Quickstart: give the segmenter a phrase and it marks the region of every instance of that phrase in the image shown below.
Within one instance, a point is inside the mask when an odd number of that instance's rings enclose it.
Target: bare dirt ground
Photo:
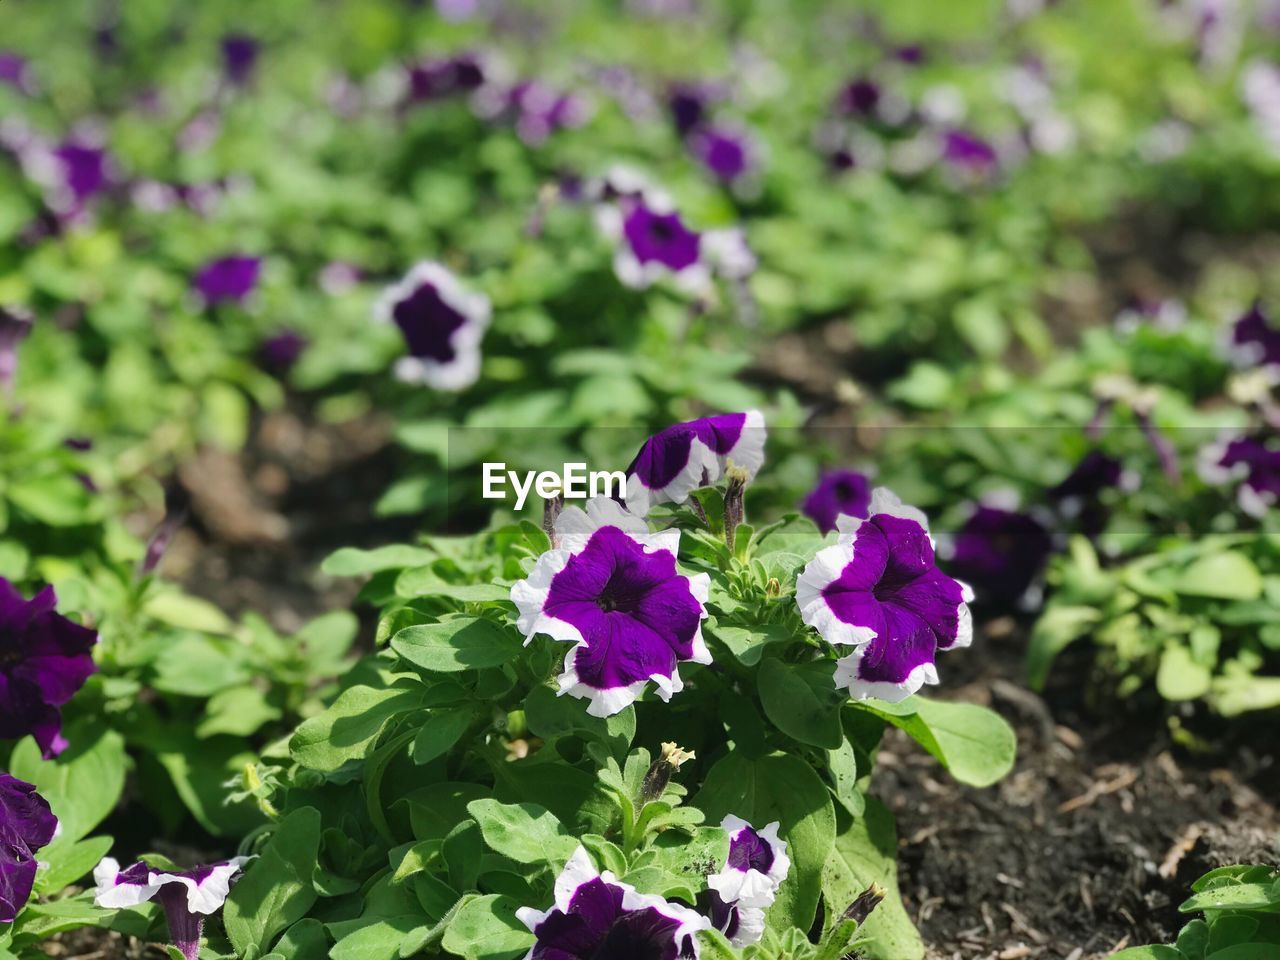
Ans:
[[[1088,681],[1087,656],[1064,659],[1043,699],[1018,683],[1022,653],[1020,633],[1003,623],[969,652],[944,663],[944,696],[986,704],[998,710],[1017,730],[1020,750],[1014,771],[997,786],[982,791],[957,784],[907,738],[894,730],[876,772],[875,788],[899,816],[901,888],[910,913],[917,920],[933,960],[1094,960],[1129,945],[1171,941],[1185,918],[1176,911],[1192,881],[1212,867],[1239,862],[1280,863],[1280,814],[1274,804],[1280,788],[1275,721],[1241,739],[1212,740],[1220,726],[1208,717],[1189,717],[1185,723],[1210,739],[1202,753],[1193,753],[1174,742],[1162,706],[1139,697],[1099,714],[1084,707],[1079,693]]]

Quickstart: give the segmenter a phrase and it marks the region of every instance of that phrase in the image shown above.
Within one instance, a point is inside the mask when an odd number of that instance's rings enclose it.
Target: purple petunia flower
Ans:
[[[25,94],[33,93],[33,83],[28,59],[14,52],[0,50],[0,84],[6,84]]]
[[[671,277],[677,286],[694,293],[706,288],[710,280],[709,270],[700,257],[702,236],[688,228],[666,198],[657,191],[649,190],[642,196],[623,197],[608,210],[597,210],[597,220],[607,233],[619,242],[613,263],[615,272],[621,282],[629,287],[642,289],[665,277]]]
[[[579,846],[555,882],[555,904],[545,912],[522,906],[516,915],[533,933],[536,941],[523,960],[596,960],[600,958],[642,957],[657,960],[681,960],[698,957],[696,932],[709,928],[709,920],[687,907],[666,901],[662,897],[638,893],[632,886],[621,882],[609,871],[597,872],[585,849]]]
[[[874,697],[897,702],[916,692],[924,684],[937,684],[936,652],[969,646],[972,640],[972,621],[968,606],[972,590],[938,570],[924,514],[904,505],[884,487],[873,491],[867,520],[839,519],[840,542],[819,551],[798,579],[796,597],[803,621],[816,629],[829,644],[854,646],[854,652],[838,661],[834,681],[855,699]]]
[[[11,923],[30,898],[38,867],[35,852],[52,841],[57,832],[58,823],[46,801],[36,791],[35,786],[0,771],[0,923]]]
[[[220,44],[224,73],[231,84],[244,85],[250,80],[256,66],[261,48],[259,41],[250,35],[241,33],[232,33],[223,37]]]
[[[590,502],[585,512],[575,507],[566,508],[554,524],[558,547],[541,555],[529,577],[515,584],[510,594],[518,609],[517,626],[529,642],[538,633],[575,645],[566,657],[565,669],[559,679],[559,693],[590,700],[587,712],[593,716],[610,717],[634,702],[652,679],[658,697],[665,701],[684,688],[677,666],[681,662],[711,663],[701,629],[709,587],[709,575],[682,576],[676,570],[679,530],[649,533],[644,522],[605,497]]]
[[[491,73],[490,65],[478,54],[467,52],[444,58],[422,61],[408,67],[408,80],[407,99],[410,103],[432,102],[450,97],[474,92],[484,86]]]
[[[539,80],[525,80],[508,87],[492,84],[480,90],[472,102],[480,115],[492,118],[506,117],[514,124],[518,135],[526,144],[539,145],[559,130],[582,126],[589,118],[591,113],[588,103],[577,95],[560,91]]]
[[[845,85],[836,96],[834,110],[839,115],[866,118],[873,117],[883,95],[881,85],[868,77],[857,77]]]
[[[225,303],[243,304],[256,289],[261,269],[261,259],[253,256],[232,255],[209,262],[199,270],[194,279],[193,286],[206,305]]]
[[[708,878],[707,884],[727,903],[739,903],[746,907],[767,908],[774,902],[778,889],[788,874],[791,865],[786,842],[778,838],[779,823],[775,821],[758,831],[746,821],[733,815],[727,815],[720,826],[729,834],[730,846],[726,864],[720,872]]]
[[[264,338],[260,344],[258,353],[261,365],[266,369],[278,373],[285,373],[294,366],[308,345],[308,341],[305,335],[291,328],[286,328],[277,331]]]
[[[871,492],[869,480],[865,474],[851,470],[835,470],[822,473],[815,488],[805,499],[801,507],[802,513],[812,519],[823,533],[836,529],[838,516],[844,515],[856,518],[867,518]]]
[[[6,579],[0,577],[0,738],[14,739],[31,734],[47,759],[59,753],[68,745],[61,735],[61,706],[68,702],[96,670],[91,650],[98,639],[96,632],[56,613],[57,599],[53,587],[47,587],[29,601]]]
[[[123,870],[115,859],[106,857],[94,869],[95,905],[108,909],[119,909],[133,906],[158,898],[165,913],[172,942],[186,960],[198,960],[204,918],[222,907],[229,893],[231,882],[250,858],[236,857],[228,861],[177,872],[157,870],[140,861]]]
[[[711,927],[721,932],[733,947],[742,948],[760,942],[766,929],[765,910],[757,907],[750,907],[739,901],[727,902],[716,890],[708,889],[697,894],[696,910],[707,918]]]
[[[989,142],[963,130],[954,129],[942,134],[942,159],[952,168],[964,174],[981,177],[985,177],[994,173],[998,165],[998,156],[995,149]]]
[[[956,572],[973,586],[983,601],[1008,607],[1022,598],[1043,569],[1053,546],[1049,531],[1034,517],[1027,513],[988,505],[978,505],[955,535],[949,560]]]
[[[721,99],[721,94],[716,88],[704,83],[676,83],[669,87],[667,93],[667,105],[677,133],[682,137],[686,137],[702,126],[707,118],[713,103]]]
[[[1134,479],[1126,475],[1121,460],[1094,448],[1084,456],[1064,479],[1048,491],[1050,498],[1062,504],[1096,500],[1105,490],[1113,488],[1132,488]]]
[[[409,354],[396,362],[397,377],[407,382],[422,383],[439,390],[462,391],[479,378],[481,360],[480,345],[490,320],[491,302],[483,294],[467,290],[450,271],[438,263],[422,262],[415,266],[404,279],[384,293],[375,308],[375,316],[379,321],[394,324],[404,337]]]
[[[34,323],[29,313],[17,307],[0,307],[0,391],[8,392],[12,390],[16,378],[18,362],[18,349],[21,343],[31,331]]]
[[[645,516],[653,506],[668,502],[683,504],[695,489],[715,483],[732,464],[746,471],[748,480],[752,479],[763,464],[766,433],[763,416],[758,410],[741,413],[718,415],[672,425],[647,439],[627,469],[628,483],[626,500],[628,509],[638,516]]]
[[[13,147],[27,176],[42,188],[47,205],[63,222],[76,222],[84,217],[91,202],[110,187],[114,178],[112,163],[104,149],[86,137],[74,137],[55,145],[19,125],[13,132]]]
[[[1201,450],[1198,465],[1202,479],[1216,485],[1235,483],[1237,500],[1242,511],[1255,518],[1263,518],[1280,500],[1280,447],[1273,438],[1227,434],[1218,441]]]
[[[1270,316],[1258,301],[1248,311],[1238,318],[1230,330],[1228,350],[1233,362],[1242,367],[1280,367],[1280,327],[1273,325]]]
[[[688,141],[692,153],[712,175],[722,182],[731,183],[742,180],[756,171],[759,163],[757,146],[748,133],[725,126],[709,126],[691,133]]]

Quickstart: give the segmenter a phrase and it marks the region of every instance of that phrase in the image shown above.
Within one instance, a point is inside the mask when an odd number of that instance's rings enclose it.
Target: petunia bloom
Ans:
[[[645,198],[634,198],[621,203],[621,240],[614,261],[615,271],[619,279],[629,287],[644,288],[669,275],[682,287],[695,291],[706,286],[709,279],[708,272],[700,257],[701,235],[684,224],[678,212],[665,203],[655,202],[652,196]]]
[[[1230,331],[1228,349],[1232,360],[1241,367],[1280,367],[1280,326],[1273,325],[1270,317],[1260,303],[1255,303],[1248,311],[1237,319]]]
[[[668,502],[683,504],[695,489],[716,483],[731,463],[747,472],[747,479],[753,478],[763,464],[766,433],[763,416],[759,411],[752,410],[744,413],[718,415],[672,425],[648,438],[626,471],[628,481],[626,503],[632,513],[643,517],[656,505]]]
[[[251,256],[233,255],[211,261],[199,270],[194,279],[193,286],[206,305],[225,303],[244,304],[256,288],[261,270],[261,259]]]
[[[868,514],[871,492],[869,480],[866,475],[857,471],[840,469],[824,472],[815,487],[802,503],[801,512],[808,517],[825,533],[836,529],[838,516],[844,515],[856,518],[865,518]]]
[[[258,356],[263,367],[271,371],[283,374],[293,367],[307,347],[309,342],[305,335],[291,328],[283,328],[265,337],[259,345]]]
[[[0,923],[11,923],[29,900],[38,867],[35,852],[50,843],[57,832],[58,823],[48,804],[36,791],[35,786],[0,771]]]
[[[852,653],[836,662],[835,684],[846,689],[854,700],[875,697],[897,702],[916,692],[924,684],[937,684],[936,652],[968,646],[972,640],[972,622],[968,605],[973,593],[966,585],[943,574],[936,566],[933,545],[924,515],[881,487],[873,491],[867,519],[839,518],[840,542],[819,551],[798,579],[796,597],[803,621],[816,629],[829,644],[854,647]]]
[[[972,585],[984,601],[1009,607],[1022,598],[1043,569],[1053,547],[1049,532],[1042,523],[1029,513],[982,504],[975,508],[954,537],[950,559],[952,569]]]
[[[610,871],[597,872],[585,849],[579,846],[555,882],[555,904],[546,912],[523,906],[515,914],[533,933],[536,941],[523,960],[597,960],[601,958],[641,957],[656,960],[682,960],[699,956],[695,933],[710,927],[707,919],[688,907],[667,901],[658,896],[638,893],[633,887],[618,880]]]
[[[251,79],[262,47],[257,39],[247,34],[233,33],[223,37],[220,43],[224,73],[228,81],[236,85],[244,85]]]
[[[6,84],[25,94],[30,94],[33,90],[33,84],[29,62],[25,57],[11,51],[0,50],[0,84]]]
[[[92,201],[108,190],[116,178],[113,166],[106,150],[89,138],[74,137],[57,144],[47,142],[37,135],[25,137],[17,146],[19,158],[27,175],[42,188],[47,205],[63,222],[75,222],[84,218]]]
[[[944,133],[942,140],[942,159],[953,169],[965,174],[978,177],[987,177],[995,172],[999,162],[996,150],[989,142],[969,132],[957,128]]]
[[[721,125],[699,129],[691,134],[688,141],[692,153],[713,176],[725,183],[733,183],[741,181],[755,172],[759,164],[759,150],[754,140],[744,131]]]
[[[585,512],[575,507],[566,508],[554,523],[558,547],[541,555],[529,577],[512,586],[511,596],[518,609],[517,626],[528,642],[539,633],[573,645],[558,682],[559,693],[590,700],[587,713],[603,718],[618,713],[636,700],[651,680],[663,702],[684,688],[677,666],[681,662],[711,663],[711,657],[702,635],[701,622],[705,617],[710,583],[708,575],[682,576],[676,570],[679,530],[648,533],[644,523],[607,498],[597,498]]]
[[[1280,500],[1280,447],[1271,438],[1229,434],[1201,450],[1198,464],[1200,476],[1207,482],[1215,484],[1236,483],[1237,502],[1244,512],[1256,518],[1263,518]]]
[[[412,64],[408,68],[406,98],[411,103],[424,103],[438,101],[450,97],[472,93],[484,86],[492,71],[491,67],[481,55],[474,53],[462,53],[446,58],[427,60]]]
[[[57,598],[53,588],[47,587],[29,601],[6,579],[0,577],[0,738],[13,740],[31,734],[46,758],[59,754],[68,745],[61,734],[61,709],[96,670],[91,650],[98,639],[94,631],[56,613]]]
[[[491,302],[483,294],[467,290],[450,271],[438,263],[422,262],[415,266],[404,279],[384,293],[375,308],[375,317],[382,322],[393,323],[403,335],[409,353],[396,363],[396,375],[404,381],[422,383],[440,390],[463,390],[479,378],[481,360],[480,345],[490,320]]]
[[[707,918],[711,927],[722,933],[734,947],[742,948],[759,942],[762,938],[766,927],[765,910],[758,907],[751,907],[739,901],[727,902],[716,890],[708,889],[699,893],[696,903],[697,911]]]
[[[142,861],[122,870],[116,860],[107,856],[94,869],[95,905],[107,909],[119,909],[133,906],[158,898],[166,916],[171,941],[186,960],[197,960],[204,919],[222,907],[229,893],[231,882],[249,858],[236,857],[224,862],[173,872],[154,869]]]
[[[787,876],[791,866],[786,842],[778,838],[779,822],[774,821],[758,831],[740,817],[728,814],[720,825],[729,834],[730,844],[727,860],[723,869],[707,879],[708,886],[717,892],[726,903],[739,903],[748,907],[767,908],[774,902],[778,889]]]

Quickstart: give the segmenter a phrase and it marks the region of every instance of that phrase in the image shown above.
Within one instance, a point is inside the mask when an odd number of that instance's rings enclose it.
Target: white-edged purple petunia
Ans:
[[[1207,482],[1217,485],[1236,483],[1236,498],[1240,509],[1252,517],[1261,519],[1280,502],[1280,442],[1275,442],[1274,437],[1227,433],[1214,443],[1202,448],[1197,465],[1200,476]]]
[[[858,518],[865,518],[868,512],[871,492],[869,480],[864,473],[846,469],[837,469],[824,472],[801,506],[802,513],[812,519],[821,531],[826,533],[836,529],[838,518],[842,515]]]
[[[767,908],[774,902],[778,889],[789,873],[791,862],[787,852],[787,843],[778,837],[779,822],[775,821],[758,830],[745,820],[733,815],[727,815],[720,825],[729,835],[730,846],[726,863],[723,869],[708,878],[707,883],[727,904],[738,903],[746,907]]]
[[[668,901],[656,895],[641,894],[608,871],[598,872],[584,848],[578,847],[555,882],[555,905],[543,912],[529,907],[520,907],[515,914],[534,935],[536,941],[523,960],[596,960],[634,957],[649,960],[685,960],[699,956],[696,933],[709,928],[709,921],[689,907]]]
[[[896,702],[937,681],[936,652],[968,646],[972,640],[972,624],[968,603],[973,597],[968,586],[942,573],[936,566],[933,545],[923,513],[905,505],[887,489],[877,488],[872,494],[868,519],[839,518],[839,543],[820,550],[798,579],[796,597],[803,621],[834,646],[853,646],[853,652],[837,661],[834,682],[856,699],[875,697]]]
[[[385,292],[376,305],[375,316],[378,320],[396,325],[404,338],[409,353],[397,361],[395,369],[400,380],[425,384],[439,390],[458,391],[470,386],[479,378],[481,360],[480,345],[490,320],[491,306],[486,295],[466,289],[452,273],[439,263],[422,262],[413,267],[405,278]]]
[[[570,506],[556,519],[555,532],[559,546],[541,555],[529,577],[512,586],[511,596],[518,609],[517,625],[528,641],[540,633],[573,645],[559,680],[559,693],[590,700],[587,713],[600,717],[612,716],[634,702],[652,680],[657,696],[664,701],[684,688],[678,669],[679,662],[711,663],[711,657],[700,630],[710,586],[708,574],[679,575],[676,565],[680,531],[647,532],[643,523],[609,498],[595,498],[586,511]]]
[[[698,911],[706,917],[712,927],[725,936],[732,946],[742,948],[760,942],[766,929],[765,909],[757,907],[750,907],[739,901],[727,902],[716,890],[708,889],[699,893],[696,906]]]
[[[684,503],[695,489],[715,483],[731,464],[746,471],[748,481],[752,479],[763,464],[766,434],[763,416],[757,409],[741,413],[723,414],[675,424],[647,439],[626,471],[628,479],[626,500],[628,509],[637,516],[645,516],[652,507],[664,503]]]
[[[165,913],[172,942],[186,960],[197,960],[204,919],[222,907],[228,895],[232,881],[249,858],[239,856],[223,862],[180,871],[157,870],[140,861],[123,870],[115,859],[106,856],[96,867],[93,874],[95,883],[94,900],[97,906],[107,909],[127,908],[158,898]]]

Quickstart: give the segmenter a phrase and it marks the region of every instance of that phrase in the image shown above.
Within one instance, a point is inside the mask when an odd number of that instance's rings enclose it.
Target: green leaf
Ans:
[[[1209,554],[1199,558],[1183,570],[1174,582],[1173,587],[1178,593],[1194,596],[1235,600],[1254,600],[1261,596],[1263,588],[1263,579],[1255,564],[1244,554],[1232,551]]]
[[[324,573],[331,576],[358,576],[376,573],[385,570],[422,566],[435,559],[435,554],[426,549],[409,545],[388,545],[370,550],[348,547],[337,550],[323,561],[321,568]]]
[[[782,643],[792,639],[793,633],[782,625],[769,624],[757,627],[715,626],[709,631],[713,637],[725,645],[739,662],[746,666],[754,666],[760,662],[767,647],[772,644]]]
[[[822,887],[827,906],[828,926],[832,925],[857,898],[875,882],[886,890],[886,897],[873,911],[859,932],[859,940],[867,944],[867,955],[878,960],[919,960],[924,954],[924,946],[902,903],[897,884],[897,835],[894,817],[875,797],[867,797],[865,817],[855,818],[843,813],[838,817],[839,833],[834,839],[822,878]]]
[[[425,670],[439,672],[451,672],[500,666],[516,659],[520,654],[522,642],[513,632],[495,621],[470,617],[458,617],[436,623],[408,627],[396,633],[391,642],[392,648],[407,661]]]
[[[35,886],[36,892],[43,895],[55,894],[90,873],[101,859],[110,851],[113,841],[110,836],[99,836],[67,844],[60,836],[40,852],[40,860],[48,863],[49,867],[39,872]]]
[[[1027,672],[1029,685],[1037,691],[1043,687],[1053,661],[1060,652],[1073,642],[1085,636],[1101,622],[1102,614],[1097,608],[1089,606],[1050,605],[1036,622],[1032,630],[1027,655]]]
[[[412,751],[414,762],[420,765],[428,763],[452,749],[475,720],[477,716],[474,710],[464,707],[431,711],[413,740]]]
[[[280,718],[282,713],[279,708],[267,702],[264,692],[255,686],[238,686],[219,691],[207,702],[205,715],[196,726],[196,736],[203,739],[220,734],[243,737],[250,736],[266,724]]]
[[[485,841],[492,850],[521,864],[539,864],[550,862],[557,869],[572,856],[579,842],[566,832],[557,818],[544,808],[533,803],[503,804],[491,799],[480,799],[467,804],[467,810],[480,826]]]
[[[527,951],[533,941],[533,936],[515,916],[515,910],[521,905],[507,897],[498,895],[490,895],[473,898],[464,903],[447,927],[442,944],[445,950],[468,960],[503,960],[515,957]]]
[[[15,746],[9,762],[9,772],[14,776],[33,784],[48,802],[60,825],[60,834],[55,843],[70,845],[86,836],[115,808],[124,787],[127,760],[122,735],[112,730],[99,727],[94,733],[88,723],[76,723],[63,731],[70,745],[58,758],[43,760],[33,738],[25,738]]]
[[[317,898],[310,878],[319,854],[321,826],[320,814],[314,808],[306,807],[295,811],[282,820],[258,858],[250,862],[243,876],[233,887],[224,907],[224,925],[234,948],[242,953],[252,947],[265,952],[278,933],[304,917]]]
[[[992,711],[979,705],[930,700],[915,695],[899,705],[889,705],[871,699],[856,706],[876,713],[911,736],[944,766],[958,781],[972,786],[985,787],[997,782],[1012,768],[1016,752],[1016,736],[1009,724]],[[914,712],[903,714],[903,708],[913,708]]]
[[[146,614],[161,622],[177,628],[221,635],[230,635],[234,630],[234,624],[218,607],[208,601],[174,590],[155,593],[146,603],[144,609]]]
[[[525,701],[526,720],[530,730],[537,736],[547,740],[571,734],[587,736],[604,743],[617,739],[629,746],[635,736],[636,720],[634,707],[630,706],[607,718],[597,718],[588,714],[582,701],[566,696],[558,696],[550,686],[540,685],[531,691]]]
[[[1164,647],[1156,677],[1157,689],[1163,698],[1173,701],[1194,700],[1207,694],[1211,688],[1212,674],[1208,668],[1195,661],[1189,648],[1177,642],[1171,642]]]
[[[423,925],[423,916],[399,916],[378,919],[347,935],[337,942],[328,955],[333,960],[391,960],[400,956],[400,948],[407,935]]]
[[[1269,910],[1280,906],[1280,883],[1268,882],[1262,883],[1225,883],[1216,885],[1196,893],[1178,907],[1180,912],[1202,912],[1208,910]]]
[[[813,922],[819,900],[823,869],[835,835],[835,818],[829,791],[808,763],[795,755],[773,754],[752,761],[732,753],[713,765],[693,803],[712,822],[720,822],[727,814],[735,814],[760,827],[776,820],[780,822],[780,836],[788,842],[793,870],[769,913],[769,923],[775,930],[795,926],[807,930]]]
[[[758,676],[759,693],[765,713],[779,730],[798,741],[825,749],[836,749],[843,741],[840,708],[845,696],[834,688],[833,679],[834,664],[825,660],[794,667],[772,658],[761,663]]]
[[[350,760],[365,757],[389,721],[396,715],[418,709],[422,702],[422,690],[393,687],[381,689],[365,686],[357,686],[344,691],[326,711],[303,722],[298,728],[290,742],[290,752],[295,760],[306,767],[324,772],[333,772]]]
[[[1110,960],[1186,960],[1185,956],[1177,949],[1170,946],[1153,945],[1129,948],[1111,955]]]

